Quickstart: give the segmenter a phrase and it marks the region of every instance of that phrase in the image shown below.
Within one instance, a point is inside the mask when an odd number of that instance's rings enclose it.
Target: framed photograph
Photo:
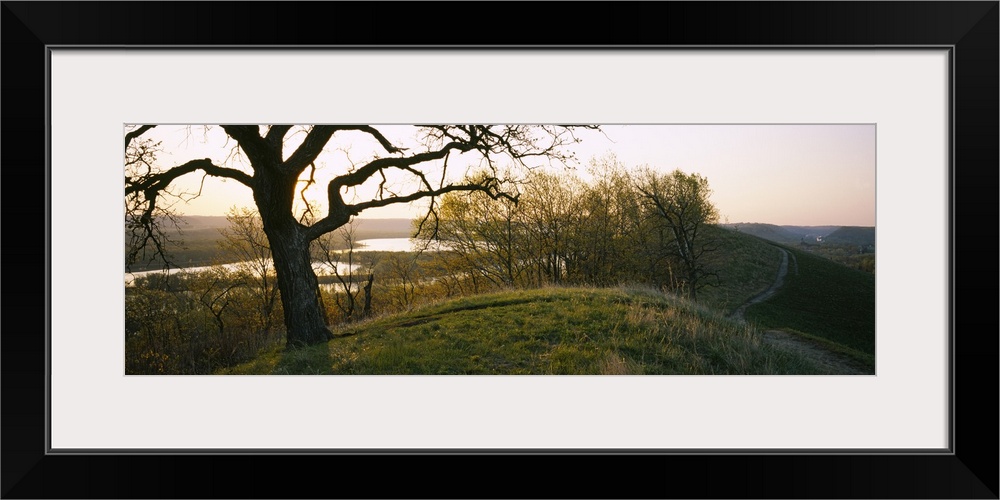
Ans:
[[[298,497],[314,493],[300,471],[317,466],[350,475],[349,485],[331,484],[331,496],[551,496],[768,498],[891,497],[998,498],[996,426],[996,420],[997,316],[978,297],[994,298],[998,152],[998,2],[574,4],[584,24],[570,27],[548,15],[488,4],[467,7],[489,20],[472,43],[422,27],[439,14],[424,4],[227,3],[3,3],[4,124],[9,276],[7,334],[3,336],[3,497]],[[516,125],[569,123],[605,126],[607,130],[672,127],[693,143],[710,127],[717,138],[738,127],[744,134],[701,146],[757,172],[760,168],[741,147],[747,142],[806,165],[779,171],[770,185],[809,170],[803,183],[784,190],[818,206],[829,192],[870,188],[874,262],[874,339],[852,355],[871,364],[847,377],[800,368],[783,375],[646,374],[624,360],[572,375],[393,375],[385,369],[349,376],[312,374],[313,364],[288,376],[263,376],[260,366],[222,372],[195,367],[198,358],[148,358],[165,353],[122,341],[134,329],[122,284],[122,221],[150,215],[154,182],[126,169],[123,207],[122,157],[144,160],[129,136],[180,145],[168,127],[221,125],[493,123],[508,146]],[[179,168],[202,160],[231,186],[201,183],[194,191],[261,182],[186,152],[163,160]],[[589,467],[585,482],[542,480],[537,491],[518,475],[562,465]],[[196,296],[222,327],[228,282],[215,280]],[[486,490],[471,495],[428,475],[424,465],[481,483]],[[252,162],[242,130],[229,126],[217,139]],[[835,156],[866,165],[857,174],[840,163],[835,181],[813,164]],[[391,127],[354,126],[393,154]],[[529,37],[515,46],[505,41],[515,25],[520,33],[551,32],[558,45]],[[831,304],[862,289],[853,284],[822,290]],[[15,272],[21,267],[45,270],[44,279],[25,286]],[[851,136],[856,143],[811,142],[815,131]],[[768,133],[783,127],[795,133],[778,146],[766,146]],[[218,128],[186,131],[185,140],[213,141]],[[430,128],[455,140],[477,131]],[[801,247],[818,246],[824,236],[802,233]],[[851,239],[858,267],[870,248]],[[655,189],[639,184],[640,191],[656,202]],[[352,162],[362,155],[345,147],[341,153]],[[357,207],[389,205],[348,200]],[[131,191],[147,196],[129,205]]]

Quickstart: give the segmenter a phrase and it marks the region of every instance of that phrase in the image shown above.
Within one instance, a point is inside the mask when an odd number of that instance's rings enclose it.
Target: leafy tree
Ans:
[[[671,253],[679,263],[683,274],[683,286],[691,299],[697,300],[697,290],[708,283],[707,278],[718,278],[718,274],[707,269],[703,257],[715,249],[711,241],[705,241],[701,230],[708,224],[715,224],[719,217],[718,211],[709,199],[711,194],[707,179],[696,173],[687,174],[679,170],[664,174],[645,167],[636,177],[636,189],[640,194],[648,214],[663,225],[672,237],[668,243]]]
[[[641,216],[637,197],[625,167],[613,154],[591,161],[590,171],[595,180],[581,190],[576,207],[579,219],[578,230],[574,231],[571,245],[575,249],[574,272],[582,282],[594,285],[608,285],[635,280],[637,276],[635,259],[640,254],[636,246],[636,232]]]
[[[259,215],[253,210],[233,207],[226,215],[229,227],[220,231],[223,238],[219,245],[237,261],[234,265],[238,277],[249,291],[256,310],[253,311],[258,328],[265,334],[270,332],[273,326],[274,314],[279,298],[271,252]]]
[[[197,172],[238,182],[251,191],[272,253],[287,333],[286,344],[290,347],[320,343],[333,338],[325,322],[310,252],[310,242],[345,225],[352,217],[373,208],[431,198],[430,210],[434,212],[434,198],[455,191],[478,191],[494,199],[516,197],[504,191],[496,173],[497,162],[503,159],[517,166],[530,167],[541,161],[568,161],[573,157],[562,148],[576,141],[572,126],[488,125],[429,125],[416,127],[421,146],[412,151],[394,144],[377,127],[369,125],[319,125],[299,127],[285,124],[267,125],[219,125],[236,146],[236,152],[248,161],[249,170],[217,164],[208,158],[194,159],[166,168],[154,161],[159,145],[141,136],[156,125],[128,126],[125,135],[125,186],[126,226],[131,233],[127,265],[136,261],[151,246],[156,254],[167,255],[161,222],[174,213],[164,203],[174,179]],[[297,186],[304,180],[312,182],[317,160],[335,134],[358,134],[375,141],[381,150],[369,161],[361,165],[346,164],[326,186],[328,212],[309,224],[299,220],[294,213]],[[473,181],[449,182],[445,176],[429,175],[435,165],[447,172],[447,162],[454,155],[472,155],[480,158],[490,174]],[[411,176],[421,186],[405,193],[394,193],[384,182],[386,171],[397,171]],[[371,180],[381,180],[376,197],[351,204],[343,198],[347,191]]]
[[[418,231],[417,238],[435,239],[446,244],[447,253],[457,257],[463,263],[467,273],[483,278],[497,288],[511,287],[519,283],[528,262],[523,254],[526,248],[523,227],[520,217],[521,203],[506,199],[495,201],[478,192],[448,194],[441,199],[440,218],[433,235],[428,231]]]
[[[533,263],[536,284],[541,285],[545,283],[560,284],[567,279],[567,270],[571,268],[576,252],[570,244],[575,234],[581,229],[577,199],[582,188],[580,181],[573,175],[556,175],[543,172],[533,172],[528,179],[520,202],[522,215],[528,232],[527,240],[530,246],[530,253]]]
[[[398,252],[390,252],[380,263],[383,270],[384,279],[380,279],[382,285],[380,295],[384,297],[392,310],[403,311],[410,310],[416,302],[418,297],[418,287],[423,278],[421,269],[418,263],[420,253]]]

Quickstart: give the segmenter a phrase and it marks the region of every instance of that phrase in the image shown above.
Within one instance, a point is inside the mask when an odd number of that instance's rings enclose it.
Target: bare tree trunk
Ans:
[[[321,288],[320,288],[317,279],[317,286],[315,291],[317,299],[319,303],[320,309],[322,316],[323,323],[329,325],[330,321],[325,304]]]
[[[287,346],[294,347],[317,344],[328,341],[333,338],[324,320],[321,302],[318,295],[318,281],[312,267],[308,241],[303,232],[291,224],[268,224],[265,218],[265,228],[272,251],[284,313],[284,321],[287,331]]]
[[[689,293],[689,297],[692,302],[697,302],[697,291],[698,285],[697,281],[698,277],[694,270],[689,276],[688,280],[690,287],[688,293]]]
[[[369,317],[371,310],[371,291],[374,277],[373,273],[369,273],[366,285],[364,287],[364,303],[362,311],[362,317],[365,318]]]

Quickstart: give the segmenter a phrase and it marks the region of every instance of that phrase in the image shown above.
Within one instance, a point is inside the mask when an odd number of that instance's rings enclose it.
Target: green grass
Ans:
[[[824,338],[787,328],[781,329],[788,333],[794,334],[799,340],[803,340],[837,355],[851,362],[858,368],[863,370],[867,373],[875,374],[875,356],[843,345]]]
[[[795,258],[798,270],[796,274],[790,258],[789,272],[784,285],[775,295],[765,302],[749,307],[746,312],[747,319],[767,328],[784,328],[806,333],[870,355],[875,355],[875,275],[850,268],[809,253],[785,247]]]
[[[751,298],[769,288],[774,281],[780,262],[780,253],[773,245],[759,238],[720,227],[705,227],[706,236],[713,238],[712,244],[718,247],[718,251],[706,253],[704,258],[708,269],[719,273],[719,286],[707,286],[699,291],[699,302],[718,310],[727,312],[735,309]]]
[[[753,326],[734,322],[716,313],[683,300],[640,288],[546,288],[534,290],[504,292],[467,297],[431,305],[407,313],[375,319],[334,330],[338,337],[326,344],[296,350],[272,349],[253,361],[219,372],[228,374],[574,374],[600,375],[621,374],[811,374],[823,372],[808,360],[764,344]]]

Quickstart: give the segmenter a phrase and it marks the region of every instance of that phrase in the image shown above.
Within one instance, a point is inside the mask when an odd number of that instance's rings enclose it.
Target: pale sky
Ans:
[[[784,225],[820,225],[875,226],[876,158],[875,124],[862,125],[603,125],[602,132],[580,131],[576,134],[583,142],[568,147],[579,159],[577,174],[585,178],[590,159],[612,153],[628,168],[646,165],[666,171],[678,169],[706,177],[713,192],[712,198],[724,222],[754,222]],[[143,135],[161,141],[164,151],[157,159],[163,169],[197,158],[209,158],[218,164],[251,171],[237,159],[227,158],[234,143],[217,127],[161,125]],[[351,161],[360,166],[378,153],[385,154],[373,139],[361,132],[338,132],[317,161],[316,185],[306,192],[307,199],[325,205],[325,182],[348,167]],[[184,215],[224,215],[231,206],[253,206],[250,190],[236,181],[206,177],[200,197],[173,206]],[[396,205],[362,212],[361,218],[418,217],[425,201],[407,205]],[[375,126],[396,144],[417,148],[414,140],[415,126]],[[197,193],[203,177],[198,172],[179,179],[172,186],[176,192]],[[449,178],[456,180],[479,163],[453,157],[448,166]],[[389,182],[405,194],[412,181],[400,176],[389,176]],[[373,184],[359,187],[356,201],[372,198]],[[286,142],[285,153],[293,151],[302,137],[302,133]],[[430,179],[440,179],[440,169],[434,168]],[[561,166],[544,166],[557,173]],[[350,192],[344,199],[352,203]]]

